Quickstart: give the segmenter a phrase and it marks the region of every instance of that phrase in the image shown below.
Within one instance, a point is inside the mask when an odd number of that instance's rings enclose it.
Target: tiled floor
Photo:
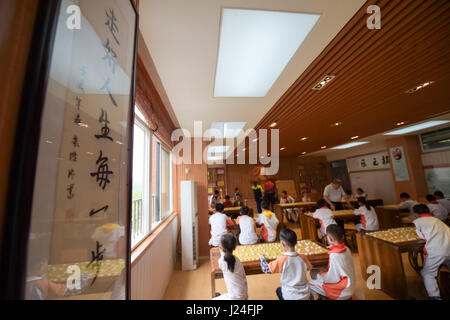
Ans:
[[[200,260],[200,265],[198,269],[194,271],[181,271],[181,266],[179,259],[165,294],[164,299],[175,300],[203,300],[211,298],[210,263],[208,257]],[[275,292],[276,288],[280,286],[280,274],[270,275],[260,274],[247,276],[249,299],[256,300],[268,300],[277,299]],[[356,290],[353,299],[360,300],[364,299],[371,300],[384,300],[392,298],[380,290],[369,290],[362,278],[358,253],[353,253],[356,273]],[[405,254],[404,259],[405,274],[407,278],[409,294],[417,299],[426,299],[426,294],[421,277],[411,268]],[[216,291],[222,293],[227,292],[223,278],[216,281]],[[300,236],[298,227],[290,226]]]

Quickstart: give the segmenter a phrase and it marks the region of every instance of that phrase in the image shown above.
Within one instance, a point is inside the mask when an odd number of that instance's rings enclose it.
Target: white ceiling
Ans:
[[[366,1],[362,0],[347,0],[343,1],[329,0],[171,0],[141,0],[139,4],[140,20],[140,28],[161,80],[180,125],[193,134],[193,125],[195,120],[203,120],[203,130],[208,129],[213,121],[247,121],[246,129],[254,127],[282,95],[321,52]],[[219,43],[221,8],[240,8],[322,14],[319,20],[265,97],[261,98],[214,98],[214,85]]]

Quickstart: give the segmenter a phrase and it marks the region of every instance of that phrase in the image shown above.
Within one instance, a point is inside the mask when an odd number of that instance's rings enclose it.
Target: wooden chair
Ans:
[[[421,249],[415,250],[417,249],[414,249],[408,252],[408,258],[411,266],[420,276],[420,271],[421,271],[423,267],[423,263],[424,259],[423,250]]]
[[[441,266],[438,272],[437,281],[438,281],[438,285],[440,290],[441,298],[445,300],[450,300],[450,269],[446,267],[442,266]]]

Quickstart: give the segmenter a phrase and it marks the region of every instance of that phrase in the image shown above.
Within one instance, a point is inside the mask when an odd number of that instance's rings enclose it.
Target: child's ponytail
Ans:
[[[228,269],[232,272],[234,272],[235,263],[236,259],[233,253],[236,247],[236,240],[233,234],[227,233],[222,236],[220,246],[221,248],[224,252],[224,258],[225,262],[227,262]]]

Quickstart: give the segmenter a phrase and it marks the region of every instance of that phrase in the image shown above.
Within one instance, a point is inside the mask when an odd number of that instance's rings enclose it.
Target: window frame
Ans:
[[[151,207],[149,199],[145,196],[148,194],[151,194],[151,169],[149,163],[152,153],[149,143],[152,137],[152,133],[150,129],[145,120],[136,115],[134,124],[144,131],[144,148],[145,146],[144,155],[144,177],[147,177],[144,180],[142,194],[142,217],[146,216],[143,222],[145,232],[136,240],[131,239],[131,248],[133,249],[137,247],[141,243],[149,236],[152,230],[151,225]],[[133,234],[133,230],[131,230],[131,234]],[[135,108],[139,108],[136,105]]]
[[[173,212],[173,183],[172,179],[173,175],[172,160],[172,150],[164,144],[153,132],[146,119],[142,119],[138,114],[135,114],[135,124],[139,126],[146,134],[145,142],[146,144],[146,150],[145,154],[147,157],[145,165],[144,164],[147,188],[144,187],[142,195],[142,205],[143,215],[145,214],[144,209],[144,202],[146,203],[147,211],[146,223],[145,224],[146,230],[140,238],[131,244],[131,252],[137,248],[157,230],[159,226],[169,218],[170,218]],[[160,219],[157,223],[153,223],[152,184],[152,145],[153,139],[159,144],[160,148],[168,153],[169,169],[169,210],[163,214],[161,211],[161,195],[159,197]],[[162,177],[161,173],[162,155],[161,150],[159,153],[160,173],[158,178],[160,186]],[[139,109],[140,114],[145,115],[136,103],[135,108]],[[161,194],[161,187],[160,189],[160,194]]]
[[[160,188],[158,197],[159,201],[159,207],[160,213],[159,211],[160,221],[156,222],[151,221],[150,226],[150,230],[151,228],[150,234],[154,230],[169,217],[173,211],[173,205],[172,172],[172,165],[171,167],[172,159],[172,151],[155,135],[151,136],[159,146],[160,150],[159,155],[159,159],[160,170],[158,178],[160,180],[158,181]],[[162,150],[168,153],[169,169],[168,186],[169,184],[169,208],[167,212],[161,212],[162,205],[161,198],[161,189],[162,173],[161,175],[162,169]],[[150,194],[150,199],[152,196],[152,191]],[[153,217],[153,213],[152,211],[151,217]],[[153,205],[150,206],[153,208]]]

